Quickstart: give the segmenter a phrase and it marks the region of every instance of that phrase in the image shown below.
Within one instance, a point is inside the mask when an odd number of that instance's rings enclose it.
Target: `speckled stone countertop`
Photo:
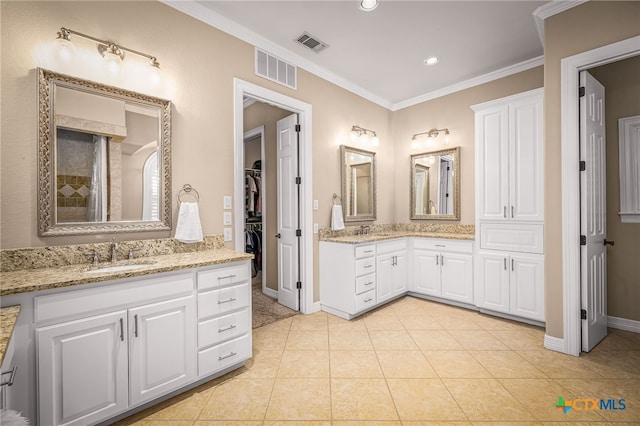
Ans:
[[[18,270],[0,273],[0,296],[16,294],[91,283],[117,279],[137,277],[151,274],[219,264],[252,259],[253,255],[224,248],[194,252],[159,255],[115,262],[104,262],[97,265],[87,264],[76,264],[56,267]],[[140,264],[146,266],[133,270],[107,271],[92,273],[86,272],[100,268],[132,264]]]
[[[410,237],[437,238],[463,240],[475,240],[475,225],[445,224],[412,224],[380,224],[365,226],[368,232],[363,235],[356,234],[363,229],[359,226],[348,226],[345,230],[337,231],[333,231],[329,229],[324,229],[320,230],[320,241],[355,244],[388,240],[396,238]]]
[[[4,357],[19,314],[22,306],[17,306],[12,306],[0,308],[0,365],[4,361]]]

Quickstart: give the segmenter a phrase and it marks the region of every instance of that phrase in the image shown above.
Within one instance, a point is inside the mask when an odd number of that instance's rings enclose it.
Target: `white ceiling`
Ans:
[[[168,4],[217,27],[390,109],[397,109],[499,76],[541,64],[543,49],[533,12],[549,1],[414,1],[380,0],[379,6],[372,12],[360,11],[358,0],[338,1],[225,1],[203,0],[172,2]],[[316,54],[294,41],[305,31],[330,45],[323,51]],[[441,62],[434,66],[425,66],[423,60],[430,56],[438,56]]]

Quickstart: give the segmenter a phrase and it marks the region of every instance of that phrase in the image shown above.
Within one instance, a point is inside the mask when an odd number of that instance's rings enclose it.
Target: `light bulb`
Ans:
[[[359,133],[355,130],[352,130],[350,133],[350,138],[352,142],[356,142],[357,141],[359,137]]]
[[[114,75],[119,72],[122,60],[117,54],[110,52],[105,52],[104,55],[106,66],[109,72]]]
[[[362,143],[367,143],[369,141],[369,137],[368,136],[366,133],[362,133],[359,138],[359,141]]]
[[[155,66],[153,64],[150,66],[149,73],[149,81],[152,87],[157,87],[160,83],[161,79],[161,75],[159,67]]]
[[[416,138],[412,138],[411,144],[411,148],[413,149],[417,149],[419,146],[420,145],[417,139]]]
[[[378,5],[378,0],[361,0],[360,5],[360,9],[364,11],[371,11],[375,9]]]
[[[370,140],[372,146],[375,147],[379,146],[380,142],[379,138],[375,135]]]
[[[73,59],[75,55],[75,47],[71,41],[68,38],[60,37],[56,39],[56,49],[58,58],[64,63],[70,63]]]

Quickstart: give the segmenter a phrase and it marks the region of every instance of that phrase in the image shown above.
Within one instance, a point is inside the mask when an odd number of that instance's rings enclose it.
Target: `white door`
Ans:
[[[195,306],[193,296],[180,298],[144,306],[129,310],[130,362],[130,401],[133,406],[157,397],[192,381],[196,376]]]
[[[477,292],[475,296],[476,304],[484,308],[500,312],[509,312],[509,285],[508,256],[484,253],[478,256],[479,267],[478,278],[480,282],[476,289]]]
[[[415,250],[413,259],[414,271],[414,291],[426,295],[441,296],[440,266],[439,253],[430,251],[419,250]]]
[[[512,314],[540,321],[544,321],[544,264],[542,256],[511,255],[510,260],[510,311]]]
[[[441,270],[442,292],[442,297],[470,304],[473,303],[473,263],[471,255],[444,253],[440,256]]]
[[[497,220],[507,219],[507,206],[509,202],[509,166],[508,109],[505,105],[481,112],[476,117],[477,138],[480,142],[479,151],[479,161],[485,166],[479,169],[479,197],[480,219]]]
[[[393,293],[393,285],[395,256],[390,254],[377,257],[376,270],[377,276],[376,283],[376,298],[378,304],[392,297]]]
[[[120,311],[108,314],[37,329],[38,401],[39,425],[84,425],[97,423],[127,409],[128,405],[128,380],[126,311]]]
[[[299,273],[299,259],[298,255],[299,239],[296,235],[296,231],[299,227],[297,214],[298,208],[298,195],[295,181],[298,174],[298,156],[297,133],[295,129],[298,119],[296,113],[277,121],[277,154],[278,162],[277,171],[278,201],[277,205],[278,241],[278,302],[283,305],[295,310],[299,310],[297,284]]]
[[[406,252],[399,252],[395,254],[394,274],[393,287],[393,296],[406,292],[407,288],[407,257]]]
[[[605,178],[606,166],[604,101],[604,87],[586,71],[581,71],[580,76],[580,86],[585,88],[585,95],[580,98],[580,160],[585,162],[586,170],[580,173],[581,209],[581,217],[580,221],[581,235],[586,236],[586,245],[581,245],[581,306],[586,312],[586,319],[582,319],[582,350],[588,352],[607,335],[607,312],[606,229],[606,182]]]

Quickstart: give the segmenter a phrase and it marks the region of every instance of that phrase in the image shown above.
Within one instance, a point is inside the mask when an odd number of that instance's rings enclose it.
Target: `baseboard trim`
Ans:
[[[278,291],[272,289],[267,287],[263,287],[262,290],[263,294],[264,294],[272,298],[278,299]]]
[[[622,318],[608,316],[608,327],[611,328],[638,333],[640,333],[640,321],[633,320]]]
[[[546,334],[545,333],[544,340],[544,347],[547,349],[563,353],[567,353],[565,351],[565,344],[564,339],[559,338],[550,336]]]

